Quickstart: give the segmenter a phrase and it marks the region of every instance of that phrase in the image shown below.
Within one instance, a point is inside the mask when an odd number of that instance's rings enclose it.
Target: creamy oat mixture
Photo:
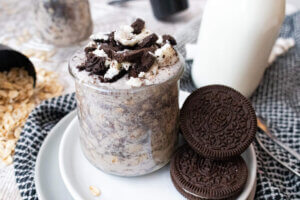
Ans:
[[[71,73],[75,78],[76,93],[78,109],[78,115],[81,129],[80,136],[81,145],[84,155],[93,165],[106,172],[123,176],[137,176],[153,172],[167,164],[177,145],[179,108],[178,103],[178,82],[183,70],[182,63],[176,51],[173,47],[176,43],[175,39],[168,35],[158,36],[145,28],[143,21],[139,19],[130,26],[124,26],[112,33],[104,33],[92,35],[90,44],[85,49],[85,53],[78,53],[71,59],[70,66]]]

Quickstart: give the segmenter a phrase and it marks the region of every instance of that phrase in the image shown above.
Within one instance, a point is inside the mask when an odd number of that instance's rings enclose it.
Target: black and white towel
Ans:
[[[285,55],[277,59],[275,63],[268,68],[260,85],[251,99],[258,115],[263,117],[268,120],[268,124],[278,138],[290,147],[300,153],[300,12],[287,17],[281,31],[281,37],[291,37],[295,39],[296,43],[296,47],[291,50]],[[35,188],[34,179],[34,168],[37,155],[43,141],[53,126],[68,113],[76,108],[74,94],[69,94],[63,96],[44,101],[41,105],[36,108],[30,115],[21,134],[20,138],[15,149],[14,164],[16,179],[21,195],[24,200],[33,200],[38,199]],[[300,199],[300,178],[295,175],[278,163],[262,150],[255,141],[255,147],[258,161],[257,188],[255,199],[280,200]],[[293,157],[288,156],[262,134],[258,133],[259,137],[269,150],[281,159],[294,164],[294,167],[300,167],[300,163],[296,161]],[[180,51],[184,51],[183,47],[186,42],[195,43],[199,21],[195,21],[190,24],[189,31],[178,37]],[[191,91],[195,89],[190,78],[191,61],[188,61],[185,73],[181,81],[181,89]]]

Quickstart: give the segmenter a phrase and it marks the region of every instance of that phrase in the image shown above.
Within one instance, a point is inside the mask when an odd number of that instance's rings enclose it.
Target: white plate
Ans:
[[[59,149],[59,165],[62,178],[67,188],[74,199],[83,200],[92,199],[115,200],[142,200],[181,200],[185,199],[175,188],[172,183],[169,173],[169,166],[164,167],[158,171],[148,175],[138,177],[126,178],[107,174],[99,170],[89,163],[81,151],[79,140],[79,124],[76,116],[66,130],[63,136]],[[251,145],[242,156],[245,160],[247,164],[249,173],[248,176],[249,177],[245,188],[241,195],[237,199],[242,200],[253,199],[253,194],[250,198],[250,193],[254,190],[255,193],[256,175],[256,158],[253,146]],[[89,186],[93,185],[100,189],[102,193],[101,198],[92,196],[89,190]]]
[[[50,131],[48,135],[45,139],[39,151],[36,163],[35,170],[35,184],[38,197],[42,200],[69,200],[73,199],[64,184],[59,171],[58,156],[59,145],[65,130],[76,115],[76,111],[73,111],[66,116]],[[189,94],[189,93],[180,91],[180,104],[181,106]]]
[[[76,112],[73,111],[61,120],[49,133],[42,145],[37,158],[35,169],[35,183],[37,194],[40,200],[71,200],[73,199],[68,192],[64,184],[60,175],[58,161],[58,155],[59,145],[64,132],[67,127],[71,121],[76,116]]]

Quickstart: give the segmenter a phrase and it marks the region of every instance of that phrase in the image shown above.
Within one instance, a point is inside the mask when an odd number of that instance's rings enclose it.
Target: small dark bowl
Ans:
[[[26,56],[19,52],[7,46],[0,44],[0,72],[5,71],[11,71],[9,70],[15,67],[21,68],[22,67],[26,70],[31,77],[33,77],[34,82],[33,84],[35,88],[36,80],[36,72],[33,64],[32,63]]]

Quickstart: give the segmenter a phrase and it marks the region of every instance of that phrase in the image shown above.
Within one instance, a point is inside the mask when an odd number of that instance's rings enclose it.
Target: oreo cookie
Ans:
[[[142,42],[138,44],[138,47],[141,48],[145,48],[150,47],[155,44],[158,39],[158,36],[154,33],[152,34],[151,34],[142,40]]]
[[[213,199],[235,199],[242,191],[246,183],[248,174],[247,166],[242,157],[239,156],[227,161],[215,161],[201,157],[192,149],[187,144],[178,149],[171,161],[171,168],[170,172],[172,181],[177,190],[184,196],[190,200]]]
[[[241,94],[233,89],[225,86],[217,85],[211,85],[199,89],[192,93],[187,99],[184,104],[180,114],[180,127],[184,137],[189,145],[200,155],[203,157],[215,160],[225,160],[239,155],[245,151],[253,141],[257,130],[257,124],[255,112],[249,100]]]
[[[137,20],[131,24],[131,26],[133,29],[133,33],[136,34],[140,34],[143,29],[145,25],[145,23],[142,19],[138,18],[139,19],[135,19]]]
[[[175,38],[170,35],[164,35],[162,36],[163,42],[164,43],[168,42],[167,41],[172,45],[177,45],[177,43],[175,39]]]

